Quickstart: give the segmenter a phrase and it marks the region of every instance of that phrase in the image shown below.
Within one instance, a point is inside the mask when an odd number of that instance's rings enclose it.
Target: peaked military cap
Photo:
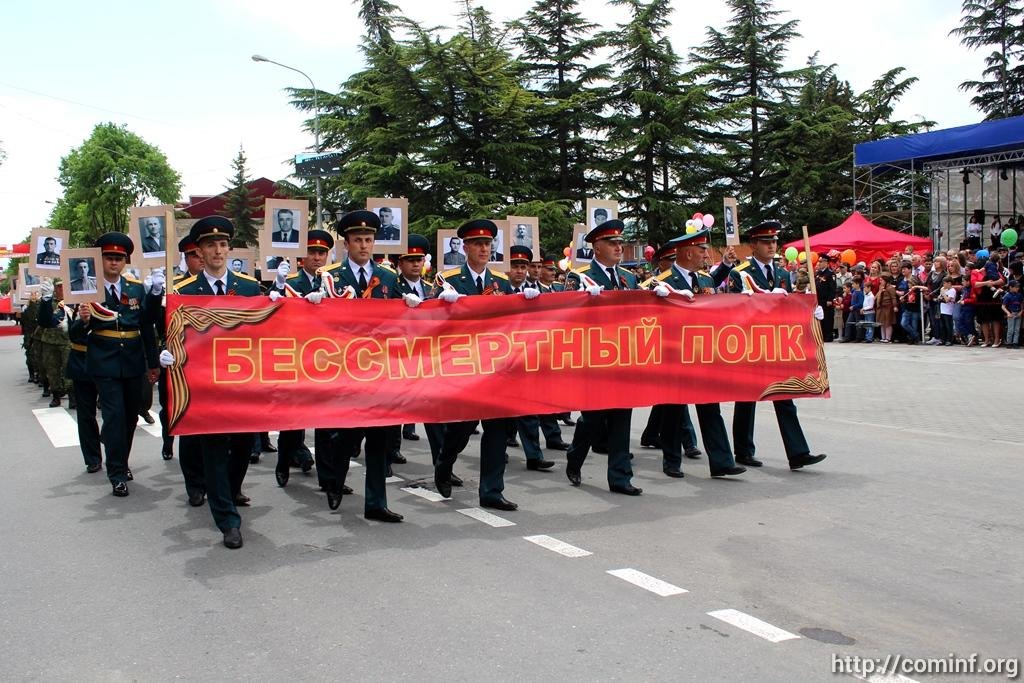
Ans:
[[[356,210],[343,215],[336,225],[336,229],[340,234],[359,233],[371,232],[375,233],[379,229],[381,224],[378,216],[374,212],[366,210]]]
[[[234,234],[234,226],[230,220],[221,216],[210,216],[201,219],[194,224],[190,232],[190,238],[197,245],[201,244],[203,239],[210,238],[226,239],[230,240]]]
[[[464,240],[485,237],[492,239],[497,236],[498,232],[497,226],[493,221],[486,219],[476,219],[467,222],[458,228],[457,235]]]
[[[129,237],[123,233],[119,232],[108,232],[96,239],[95,246],[101,248],[102,254],[119,254],[126,257],[130,257],[134,250],[134,245]]]
[[[586,242],[593,244],[598,240],[603,239],[622,240],[622,234],[624,230],[624,223],[618,219],[611,219],[602,223],[589,232],[585,238]]]

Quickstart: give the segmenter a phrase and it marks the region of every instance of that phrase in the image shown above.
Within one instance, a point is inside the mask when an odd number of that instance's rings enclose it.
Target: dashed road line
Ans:
[[[425,488],[417,487],[404,487],[399,490],[432,502],[443,502],[447,499],[437,492]]]
[[[634,569],[630,568],[622,568],[624,569],[607,570],[608,574],[612,575],[658,595],[662,597],[667,597],[687,593],[687,590],[656,578]]]
[[[552,551],[571,558],[590,556],[592,553],[549,536],[545,535],[534,535],[532,536],[523,536],[525,540]]]
[[[494,527],[502,527],[515,526],[516,523],[488,512],[480,508],[467,508],[456,510],[460,513]]]
[[[76,422],[64,408],[46,408],[36,409],[32,411],[40,426],[51,442],[54,448],[78,446],[79,442]]]
[[[706,613],[708,615],[774,643],[801,638],[798,635],[785,631],[757,618],[734,609],[723,609]]]
[[[397,483],[406,481],[402,477],[395,475],[385,478],[385,483]]]

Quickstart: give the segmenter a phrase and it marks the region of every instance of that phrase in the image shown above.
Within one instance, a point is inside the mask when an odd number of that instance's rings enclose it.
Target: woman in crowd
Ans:
[[[891,343],[892,339],[893,328],[897,318],[899,303],[893,278],[888,272],[881,276],[882,287],[875,301],[876,320],[880,327],[881,343]]]

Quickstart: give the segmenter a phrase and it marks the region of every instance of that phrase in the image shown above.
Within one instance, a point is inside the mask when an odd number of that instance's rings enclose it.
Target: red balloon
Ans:
[[[653,246],[647,245],[644,249],[644,258],[650,262],[656,252]]]
[[[563,250],[563,255],[567,257],[570,255],[570,251],[571,251],[570,247],[565,247]]]
[[[693,214],[692,219],[700,221],[704,220],[703,219],[703,214],[700,212],[696,212],[698,213]]]

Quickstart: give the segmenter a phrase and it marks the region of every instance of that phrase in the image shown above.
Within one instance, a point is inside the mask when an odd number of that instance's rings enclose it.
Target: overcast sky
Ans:
[[[303,117],[288,104],[283,88],[307,85],[301,76],[276,66],[251,62],[254,52],[306,71],[321,90],[332,90],[363,66],[357,43],[361,28],[354,5],[344,0],[189,0],[145,2],[118,0],[92,2],[35,0],[3,3],[0,15],[0,144],[8,154],[0,172],[0,244],[21,240],[33,226],[44,224],[61,189],[56,180],[60,158],[84,141],[98,122],[120,122],[162,150],[183,179],[183,196],[222,192],[240,144],[244,147],[252,175],[280,179],[290,174],[290,158],[312,145],[312,136],[301,128]],[[898,118],[935,120],[941,129],[982,120],[957,85],[981,74],[982,56],[968,51],[946,34],[959,23],[960,0],[862,0],[842,3],[817,0],[776,0],[775,7],[800,22],[789,56],[791,66],[799,66],[816,50],[821,64],[836,63],[838,74],[860,92],[886,70],[899,66],[920,79],[896,110]],[[722,0],[676,0],[670,38],[681,56],[703,41],[707,25],[722,26],[728,15]],[[408,16],[428,25],[455,25],[462,2],[396,2]],[[588,18],[608,29],[625,19],[625,8],[584,0],[580,7]],[[528,0],[482,0],[499,21],[519,17],[534,3]]]

